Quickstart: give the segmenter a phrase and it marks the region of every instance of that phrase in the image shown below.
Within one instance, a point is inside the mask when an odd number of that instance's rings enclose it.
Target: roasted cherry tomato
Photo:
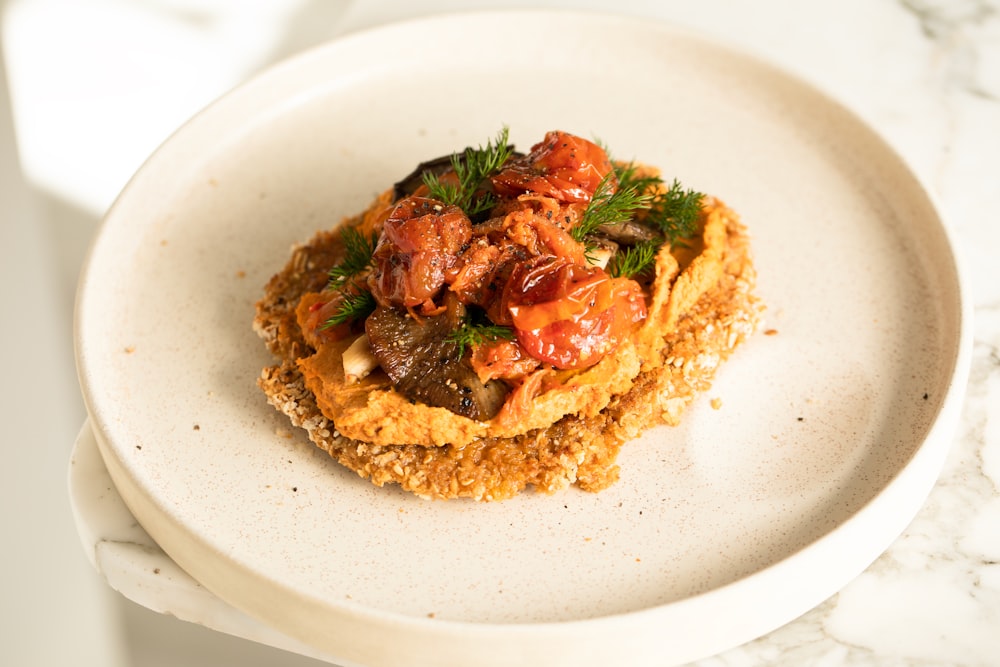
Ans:
[[[630,279],[612,277],[600,268],[581,265],[562,258],[543,255],[515,269],[504,291],[504,302],[510,313],[518,341],[530,355],[557,368],[564,369],[584,368],[593,365],[618,346],[636,324],[646,317],[645,301],[640,286]]]
[[[496,192],[503,197],[515,197],[526,192],[531,192],[549,196],[564,202],[589,202],[601,181],[612,169],[612,165],[606,153],[600,146],[574,135],[559,131],[552,131],[547,133],[543,141],[533,146],[531,152],[522,158],[512,161],[491,179]]]
[[[452,267],[459,253],[472,239],[472,227],[468,218],[458,207],[445,205],[433,199],[411,196],[399,201],[384,223],[382,234],[373,255],[374,270],[369,279],[369,287],[378,302],[385,306],[432,307],[434,298],[445,283],[446,274]]]
[[[469,357],[472,367],[482,382],[486,382],[492,379],[512,379],[521,378],[538,368],[539,360],[529,355],[517,341],[502,339],[481,344],[474,347]]]
[[[343,302],[343,293],[333,292],[308,292],[302,296],[295,311],[296,320],[307,343],[314,348],[318,348],[323,344],[341,339],[352,335],[352,323],[344,323],[332,326],[327,323],[339,310]]]

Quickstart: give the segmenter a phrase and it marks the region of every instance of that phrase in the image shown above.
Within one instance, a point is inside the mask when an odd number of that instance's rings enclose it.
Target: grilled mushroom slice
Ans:
[[[630,220],[624,222],[609,224],[603,224],[597,227],[596,233],[620,245],[631,246],[643,242],[657,240],[662,240],[662,236],[654,229],[637,221]]]
[[[509,390],[502,381],[492,380],[484,384],[469,365],[460,359],[458,345],[447,338],[457,325],[457,318],[453,308],[441,315],[416,319],[404,309],[380,306],[367,319],[365,327],[372,353],[393,383],[396,390],[408,398],[435,407],[443,407],[457,414],[479,421],[491,419],[500,411]]]

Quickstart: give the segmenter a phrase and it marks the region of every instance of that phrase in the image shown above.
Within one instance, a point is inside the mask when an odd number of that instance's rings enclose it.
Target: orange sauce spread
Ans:
[[[299,368],[322,413],[334,422],[341,435],[375,445],[462,446],[484,437],[510,437],[548,427],[566,415],[595,416],[615,397],[630,390],[640,371],[663,365],[663,338],[676,329],[679,318],[719,279],[726,240],[726,208],[707,197],[702,203],[699,235],[678,247],[665,242],[657,252],[653,269],[640,278],[616,276],[590,263],[588,247],[572,235],[599,186],[613,175],[613,166],[601,147],[563,132],[551,132],[526,155],[514,158],[489,179],[495,201],[486,218],[474,224],[461,209],[430,198],[425,185],[394,203],[389,193],[379,198],[368,211],[348,224],[362,235],[378,235],[370,269],[337,288],[304,294],[295,312],[300,328],[315,353],[298,361]],[[477,419],[403,395],[384,369],[377,368],[360,380],[345,375],[344,354],[362,332],[358,323],[329,324],[345,295],[369,291],[377,308],[393,308],[416,321],[475,310],[485,315],[491,324],[513,331],[511,336],[479,341],[464,351],[474,375],[481,384],[502,383],[506,394],[498,410],[487,419]]]

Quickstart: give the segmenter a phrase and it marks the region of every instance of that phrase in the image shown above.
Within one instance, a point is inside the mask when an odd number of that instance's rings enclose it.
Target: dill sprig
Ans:
[[[675,178],[668,188],[659,176],[639,175],[636,165],[631,162],[626,164],[618,163],[614,167],[620,183],[627,187],[633,187],[638,192],[652,195],[647,216],[645,221],[663,233],[668,244],[675,245],[682,239],[691,238],[697,231],[702,205],[705,195],[692,189],[686,189]]]
[[[342,300],[335,313],[320,326],[319,330],[325,330],[348,322],[366,318],[375,310],[376,304],[374,296],[368,290],[362,290],[355,292],[341,291]]]
[[[328,273],[329,278],[328,289],[342,289],[350,279],[361,274],[370,267],[373,255],[378,239],[377,233],[373,232],[367,236],[362,233],[355,227],[344,227],[341,236],[345,251],[345,258],[339,263],[330,269]]]
[[[608,265],[608,273],[614,277],[623,277],[630,278],[641,275],[647,272],[653,267],[660,244],[655,241],[643,241],[633,246],[620,250],[613,256]]]
[[[668,242],[674,244],[683,239],[692,237],[698,231],[698,225],[705,194],[690,189],[686,189],[675,179],[666,190],[657,194],[652,203],[647,220],[663,232]]]
[[[515,336],[513,328],[486,322],[476,321],[472,318],[466,318],[459,327],[448,334],[446,340],[454,343],[458,346],[457,354],[458,358],[462,358],[467,348],[475,347],[483,344],[495,342],[501,340],[513,340]]]
[[[372,258],[379,236],[374,232],[368,235],[363,234],[357,227],[343,227],[341,234],[341,239],[344,246],[345,256],[343,260],[329,270],[327,288],[339,293],[341,301],[335,313],[323,323],[319,330],[328,329],[347,322],[367,317],[375,309],[375,300],[370,292],[354,283],[353,279],[362,274],[371,266]]]
[[[614,162],[614,170],[619,182],[619,187],[626,188],[633,188],[636,192],[644,194],[654,194],[659,188],[663,181],[658,176],[648,175],[639,175],[638,165],[633,162],[624,163]]]
[[[601,226],[623,223],[633,218],[638,211],[649,208],[653,198],[650,194],[638,190],[635,185],[627,183],[623,186],[618,179],[613,169],[602,178],[580,220],[569,232],[576,241],[585,242],[586,237],[592,234]]]
[[[458,183],[442,181],[438,176],[430,172],[424,172],[423,181],[428,189],[430,197],[460,208],[472,217],[487,210],[494,205],[494,197],[488,193],[477,197],[477,191],[481,183],[489,176],[498,171],[511,156],[513,148],[508,141],[508,129],[505,125],[498,134],[495,141],[488,141],[485,147],[467,147],[463,154],[453,153],[450,160]]]

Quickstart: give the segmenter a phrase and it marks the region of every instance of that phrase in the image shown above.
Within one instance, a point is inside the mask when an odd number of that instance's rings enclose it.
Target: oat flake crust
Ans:
[[[307,243],[295,248],[289,262],[267,285],[264,298],[258,304],[253,326],[280,363],[262,370],[258,383],[270,404],[307,432],[309,439],[343,465],[379,487],[391,482],[425,499],[469,498],[484,501],[508,499],[529,487],[550,494],[574,484],[585,491],[598,492],[616,482],[620,473],[615,461],[621,446],[647,429],[659,425],[676,425],[684,408],[700,393],[707,390],[719,365],[758,328],[762,306],[753,293],[755,276],[746,229],[733,212],[713,200],[724,216],[726,234],[719,278],[677,320],[676,326],[662,339],[661,364],[640,372],[629,392],[614,397],[605,409],[590,419],[569,414],[550,426],[510,438],[483,438],[464,446],[374,445],[342,436],[334,423],[322,414],[295,361],[313,354],[297,325],[294,309],[302,293],[321,290],[326,281],[326,270],[339,260],[335,232],[322,231]]]

